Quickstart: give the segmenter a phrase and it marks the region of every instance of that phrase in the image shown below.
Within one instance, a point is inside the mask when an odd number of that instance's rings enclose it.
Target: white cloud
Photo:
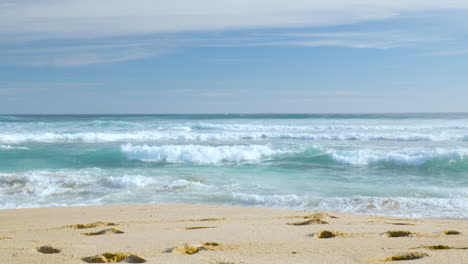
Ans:
[[[107,52],[103,53],[93,52],[87,52],[62,54],[44,55],[39,54],[32,57],[27,57],[20,63],[29,66],[76,66],[94,64],[106,63],[119,62],[139,59],[157,56],[157,54],[153,52],[144,50],[125,50],[124,53],[118,52]]]
[[[405,12],[456,9],[468,9],[468,1],[462,0],[328,0],[313,1],[309,0],[293,0],[289,1],[275,0],[173,0],[169,1],[157,0],[35,0],[4,1],[0,5],[0,37],[1,41],[16,40],[94,38],[150,34],[166,32],[225,30],[234,29],[259,28],[304,27],[347,24],[393,18]]]

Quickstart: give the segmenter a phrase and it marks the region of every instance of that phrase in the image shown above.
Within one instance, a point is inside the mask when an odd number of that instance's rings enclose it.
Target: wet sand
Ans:
[[[164,263],[253,264],[270,263],[438,263],[468,263],[468,221],[447,219],[414,219],[334,213],[322,213],[311,211],[195,205],[114,205],[110,206],[66,207],[8,210],[0,210],[0,263]]]

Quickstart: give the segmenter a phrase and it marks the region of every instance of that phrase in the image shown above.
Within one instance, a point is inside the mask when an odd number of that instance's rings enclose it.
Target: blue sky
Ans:
[[[369,1],[365,0],[293,1],[258,0],[254,1],[199,0],[150,1],[108,0],[95,1],[87,0],[0,0],[0,113],[10,114],[81,113],[254,113],[377,112],[468,112],[468,1],[394,0]]]

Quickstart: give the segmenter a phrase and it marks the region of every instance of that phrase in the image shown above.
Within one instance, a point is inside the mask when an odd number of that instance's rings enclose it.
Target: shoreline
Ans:
[[[122,204],[111,204],[89,205],[66,205],[50,206],[32,207],[12,208],[0,209],[0,212],[8,210],[23,210],[36,209],[59,208],[79,207],[86,208],[100,207],[117,206],[142,206],[146,205],[151,206],[156,206],[160,205],[165,206],[212,206],[217,207],[240,208],[267,209],[276,210],[304,211],[315,212],[320,212],[334,214],[357,215],[365,216],[386,217],[410,219],[417,219],[440,220],[455,220],[468,221],[468,217],[462,217],[458,218],[452,217],[415,217],[396,215],[388,214],[390,215],[382,214],[363,213],[353,212],[344,212],[329,210],[318,210],[303,208],[270,207],[244,205],[237,205],[209,204],[198,204],[176,203],[173,204],[169,203],[126,203]]]
[[[168,203],[126,203],[124,204],[111,204],[89,205],[67,205],[32,207],[12,208],[0,209],[0,212],[8,210],[14,211],[15,210],[45,209],[52,208],[64,208],[75,207],[90,208],[97,207],[120,206],[145,206],[143,205],[156,206],[160,205],[167,206],[182,206],[186,205],[191,206],[212,206],[217,207],[240,208],[267,209],[276,210],[304,211],[313,212],[320,212],[334,214],[357,215],[365,216],[386,217],[410,219],[417,219],[440,220],[455,220],[468,221],[468,218],[464,217],[457,218],[449,217],[413,217],[397,215],[391,215],[366,213],[350,212],[344,212],[329,210],[318,210],[302,208],[294,208],[272,207],[253,206],[245,205],[246,206],[238,205],[209,204],[197,204],[175,203],[174,204]]]
[[[124,205],[51,207],[0,210],[0,257],[3,263],[109,263],[114,260],[125,263],[208,263],[220,264],[261,263],[382,263],[407,257],[411,263],[463,263],[468,255],[468,222],[464,219],[437,219],[392,217],[329,212],[325,213],[308,210],[281,209],[203,205],[161,204],[132,204]]]

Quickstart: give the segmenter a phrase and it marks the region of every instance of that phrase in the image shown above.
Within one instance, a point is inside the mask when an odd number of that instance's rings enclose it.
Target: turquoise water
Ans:
[[[0,209],[12,208],[129,203],[177,203],[212,204],[307,209],[416,217],[468,217],[468,114],[359,114],[345,115],[281,114],[271,115],[255,114],[251,115],[55,115],[22,116],[0,115]]]

